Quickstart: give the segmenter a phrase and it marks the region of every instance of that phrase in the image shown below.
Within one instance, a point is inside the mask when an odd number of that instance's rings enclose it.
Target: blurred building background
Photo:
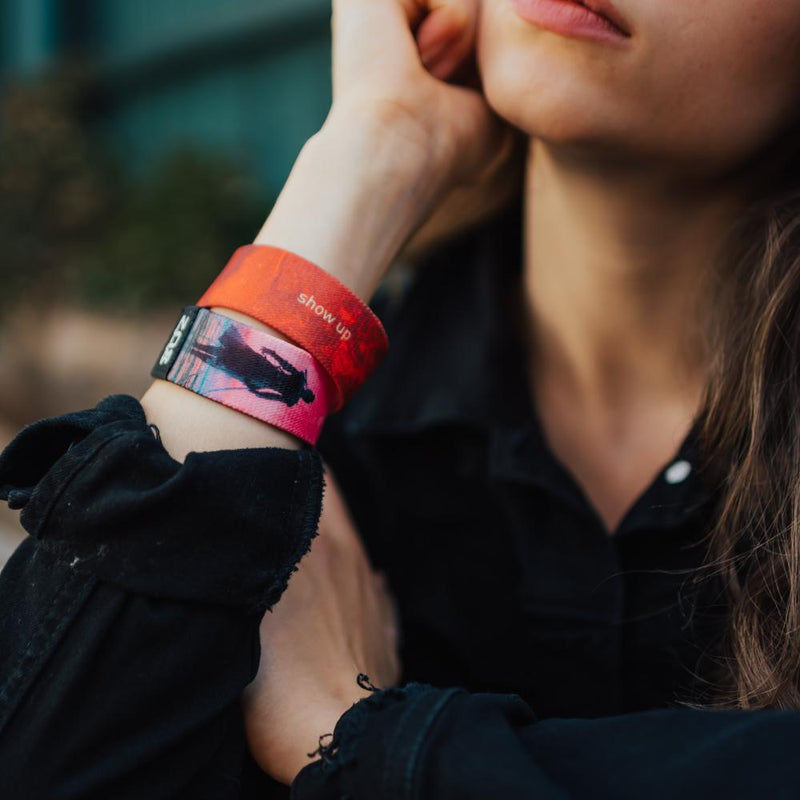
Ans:
[[[147,385],[149,368],[181,304],[196,298],[236,246],[252,239],[280,189],[303,142],[320,127],[330,103],[330,0],[0,0],[0,415],[0,448],[25,422],[89,405],[110,392],[140,393]],[[15,519],[0,503],[0,563],[16,538]]]
[[[177,147],[188,145],[238,157],[252,167],[267,191],[273,193],[281,187],[300,144],[320,126],[330,101],[329,0],[0,0],[0,68],[3,80],[36,75],[69,57],[86,57],[103,104],[102,136],[132,170],[147,169]]]

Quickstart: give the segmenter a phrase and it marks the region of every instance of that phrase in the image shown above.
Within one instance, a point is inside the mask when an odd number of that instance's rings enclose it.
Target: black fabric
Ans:
[[[389,798],[393,800],[612,800],[705,800],[715,798],[796,800],[800,795],[800,759],[796,758],[800,735],[800,713],[793,711],[743,712],[678,709],[665,709],[593,719],[538,719],[529,705],[516,695],[472,693],[411,683],[399,690],[391,689],[360,702],[340,719],[336,733],[340,748],[329,760],[306,767],[293,782],[292,797],[304,800],[330,800],[344,798]]]
[[[258,624],[264,610],[278,600],[295,565],[315,534],[322,500],[322,463],[316,450],[254,449],[190,454],[182,465],[168,457],[135,398],[113,395],[94,409],[36,423],[21,433],[0,457],[0,497],[14,499],[30,537],[16,550],[0,575],[0,798],[239,798],[245,745],[238,700],[244,686],[254,677],[260,656]]]
[[[613,532],[607,531],[576,481],[549,449],[524,379],[521,319],[519,207],[437,250],[397,295],[384,288],[373,303],[391,335],[390,353],[355,399],[327,422],[318,447],[289,451],[271,448],[191,454],[182,466],[167,455],[134,398],[114,395],[93,409],[35,423],[0,455],[0,495],[21,511],[29,536],[0,575],[0,792],[1,798],[279,798],[291,794],[261,773],[245,748],[238,697],[258,667],[258,619],[277,599],[317,529],[323,491],[322,458],[336,474],[371,557],[388,575],[401,610],[403,686],[378,690],[341,716],[329,747],[300,773],[290,792],[298,800],[345,798],[705,798],[800,797],[800,714],[793,712],[722,713],[687,707],[710,696],[726,608],[714,579],[694,580],[717,497],[704,478],[694,429]]]
[[[705,559],[703,537],[714,514],[715,494],[704,479],[697,432],[694,428],[624,517],[612,537],[577,483],[548,447],[524,375],[526,359],[521,326],[521,209],[514,205],[498,219],[440,250],[422,267],[400,302],[382,313],[391,337],[391,351],[360,395],[329,420],[318,445],[349,499],[371,557],[388,575],[399,602],[403,623],[405,679],[481,691],[519,692],[542,716],[596,716],[706,699],[716,642],[725,612],[714,580],[694,581],[696,568]],[[671,485],[664,473],[676,461],[687,461],[692,467],[687,479]]]
[[[311,531],[321,508],[320,498],[301,494],[321,485],[319,454],[307,448],[295,453],[278,447],[189,454],[182,466],[168,455],[146,422],[141,406],[133,397],[115,396],[101,402],[94,412],[83,412],[34,424],[17,437],[0,459],[0,499],[12,498],[22,509],[21,522],[43,551],[53,553],[58,563],[70,563],[71,568],[148,596],[209,602],[244,607],[258,614],[280,597],[289,573],[286,563],[298,560],[308,542],[298,543],[298,530]],[[37,442],[51,435],[68,449],[59,457],[48,444],[39,451]],[[258,530],[270,530],[270,536],[254,536]],[[239,573],[238,581],[230,583],[230,576]]]

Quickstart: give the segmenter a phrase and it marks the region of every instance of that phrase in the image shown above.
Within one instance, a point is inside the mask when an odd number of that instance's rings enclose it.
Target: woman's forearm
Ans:
[[[319,265],[368,302],[392,260],[428,213],[436,198],[437,187],[425,170],[425,143],[400,126],[380,121],[376,115],[343,109],[332,111],[320,131],[306,142],[274,207],[254,242],[285,248]],[[158,426],[166,449],[177,459],[182,461],[188,452],[244,447],[300,447],[301,441],[291,434],[163,381],[155,381],[141,400],[149,421]],[[243,315],[217,309],[285,340],[282,334]]]
[[[22,521],[30,535],[17,549],[0,575],[0,797],[126,798],[233,797],[241,779],[241,692],[255,676],[259,658],[258,621],[278,600],[294,567],[316,533],[322,498],[322,466],[317,452],[274,448],[198,453],[179,465],[163,451],[135,398],[114,394],[93,408],[39,421],[22,431],[0,455],[0,498],[22,509]]]
[[[343,282],[366,302],[371,298],[388,266],[417,227],[424,221],[437,195],[437,184],[426,171],[426,143],[388,120],[380,121],[376,112],[333,109],[321,130],[305,144],[273,209],[255,240],[259,244],[268,244],[293,251],[317,264]]]

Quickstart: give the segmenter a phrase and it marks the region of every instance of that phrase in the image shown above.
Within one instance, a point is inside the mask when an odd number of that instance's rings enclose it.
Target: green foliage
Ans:
[[[87,121],[87,83],[80,68],[65,66],[55,73],[32,83],[6,87],[0,107],[0,315],[25,296],[37,300],[58,299],[126,311],[191,302],[197,298],[237,246],[252,239],[270,206],[241,166],[226,157],[186,148],[171,153],[147,175],[128,176],[105,148]]]
[[[118,196],[118,205],[100,239],[101,246],[87,250],[88,262],[83,265],[73,284],[81,296],[91,306],[111,306],[134,310],[158,304],[185,304],[196,300],[227,260],[235,247],[252,240],[266,211],[266,203],[256,201],[252,187],[225,159],[187,150],[171,154],[152,175],[128,187]]]

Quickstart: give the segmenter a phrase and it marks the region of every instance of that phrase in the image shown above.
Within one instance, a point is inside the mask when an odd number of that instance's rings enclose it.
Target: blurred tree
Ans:
[[[0,306],[0,316],[23,298],[39,302],[65,301],[128,311],[187,302],[196,298],[238,245],[251,240],[275,198],[260,198],[257,183],[249,178],[246,166],[221,155],[184,148],[167,155],[148,175],[133,177],[105,149],[91,127],[91,87],[83,66],[65,63],[36,80],[6,86],[0,101]]]
[[[257,199],[255,184],[226,158],[186,148],[167,156],[149,176],[125,183],[115,195],[115,206],[96,242],[84,250],[85,261],[74,265],[76,272],[69,281],[79,299],[91,307],[111,307],[135,311],[158,305],[184,304],[196,300],[222,267],[237,246],[252,241],[272,203]]]
[[[0,298],[0,310],[5,310],[24,292],[45,289],[64,265],[74,260],[81,246],[99,233],[101,221],[107,214],[112,168],[90,141],[77,115],[82,82],[75,67],[65,68],[39,81],[6,86],[0,107],[0,272],[3,288]]]

